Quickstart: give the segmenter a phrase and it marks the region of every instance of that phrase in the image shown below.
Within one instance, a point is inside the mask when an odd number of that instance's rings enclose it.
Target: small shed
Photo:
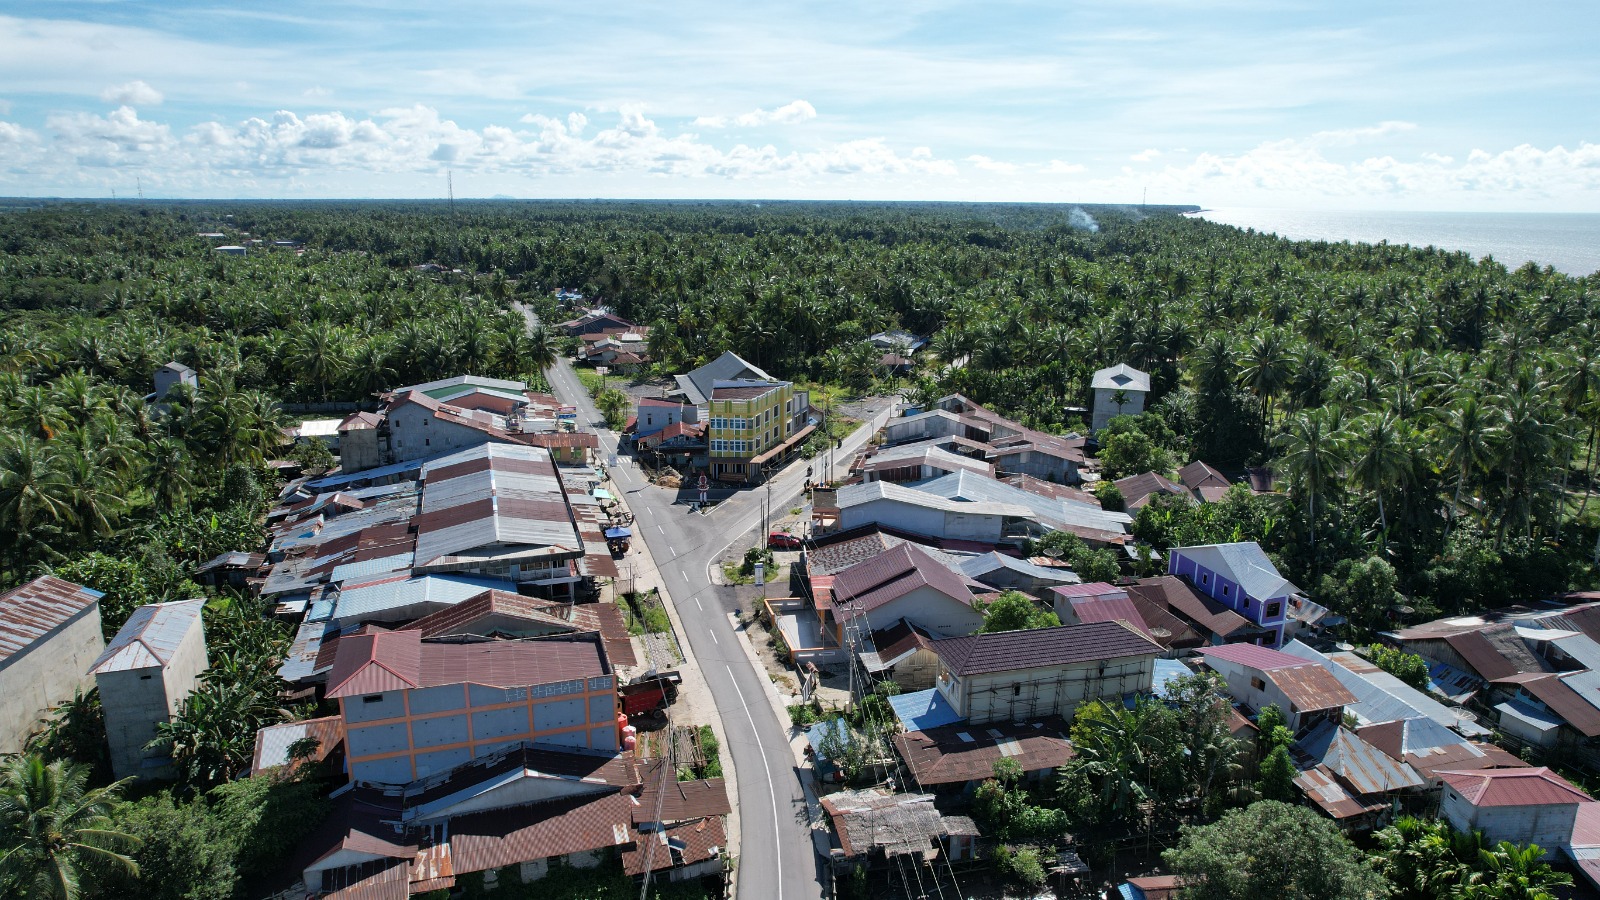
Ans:
[[[146,749],[157,736],[157,725],[171,720],[195,686],[207,665],[202,616],[204,599],[149,605],[136,609],[90,668],[100,692],[114,777],[170,777],[169,758],[161,751]]]

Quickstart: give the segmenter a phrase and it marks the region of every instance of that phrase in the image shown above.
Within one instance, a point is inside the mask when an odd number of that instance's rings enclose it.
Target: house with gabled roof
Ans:
[[[117,778],[173,778],[168,753],[148,748],[157,737],[158,726],[176,716],[208,665],[203,624],[204,599],[146,605],[135,610],[91,667],[103,708],[113,774]]]
[[[1356,703],[1356,698],[1328,670],[1318,663],[1263,646],[1242,643],[1208,647],[1201,650],[1205,665],[1223,677],[1233,698],[1258,712],[1268,705],[1277,705],[1284,714],[1291,733],[1299,734],[1323,721],[1342,722],[1345,708]]]
[[[1156,661],[1162,647],[1120,621],[1018,631],[976,634],[937,641],[933,646],[942,663],[936,689],[954,711],[972,725],[1033,720],[1052,714],[1070,720],[1079,705],[1091,699],[1114,700],[1151,692]]]
[[[98,604],[103,593],[53,576],[43,576],[0,595],[0,753],[20,753],[26,740],[52,708],[73,699],[76,692],[88,690],[94,683],[88,670],[105,646]]]
[[[1024,778],[1031,781],[1044,781],[1075,755],[1070,738],[1070,727],[1064,718],[1050,716],[1027,722],[997,722],[980,728],[963,723],[894,735],[894,744],[919,789],[940,792],[954,790],[969,794],[983,781],[993,777],[994,763],[1003,758],[1013,759],[1022,770]]]
[[[1194,497],[1202,502],[1219,502],[1230,488],[1232,483],[1221,472],[1201,461],[1193,461],[1178,470],[1178,480]]]
[[[1292,755],[1301,773],[1294,782],[1314,805],[1345,828],[1370,828],[1380,823],[1398,795],[1421,792],[1426,780],[1404,761],[1394,759],[1364,740],[1356,733],[1333,721],[1322,720],[1291,746]]]
[[[1570,847],[1580,807],[1593,802],[1591,797],[1546,767],[1440,772],[1444,783],[1439,815],[1461,832],[1480,830],[1490,844],[1506,841],[1521,844],[1539,844],[1547,859]]]
[[[841,644],[846,643],[842,630],[854,622],[860,630],[874,631],[891,626],[903,618],[939,636],[968,635],[982,626],[983,616],[974,606],[970,583],[917,545],[906,541],[874,558],[849,567],[833,576],[830,601],[835,621],[839,623]]]
[[[1186,578],[1198,589],[1272,633],[1270,645],[1275,647],[1281,644],[1292,598],[1302,593],[1300,589],[1283,577],[1256,542],[1231,543],[1170,548],[1168,556],[1168,574]]]
[[[1104,429],[1112,418],[1122,415],[1137,415],[1144,411],[1146,396],[1151,390],[1150,375],[1124,363],[1096,371],[1092,376],[1090,385],[1093,396],[1092,419],[1091,430],[1096,433]]]
[[[1272,632],[1256,624],[1200,591],[1184,579],[1171,575],[1139,579],[1127,586],[1128,594],[1148,623],[1160,616],[1155,611],[1179,620],[1193,630],[1205,644],[1221,644],[1245,642],[1258,643],[1272,639]]]

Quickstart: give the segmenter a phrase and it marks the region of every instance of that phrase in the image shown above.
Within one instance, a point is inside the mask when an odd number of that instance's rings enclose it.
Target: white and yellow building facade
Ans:
[[[759,480],[764,466],[778,461],[802,442],[815,428],[804,415],[809,405],[807,392],[795,390],[792,383],[780,381],[732,380],[716,382],[710,396],[706,415],[709,469],[712,477],[723,480],[753,482]]]

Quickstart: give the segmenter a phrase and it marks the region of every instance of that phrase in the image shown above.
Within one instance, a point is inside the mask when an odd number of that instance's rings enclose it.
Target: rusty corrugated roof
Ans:
[[[0,666],[4,665],[12,656],[28,648],[40,639],[98,602],[104,593],[52,576],[43,576],[0,595]]]

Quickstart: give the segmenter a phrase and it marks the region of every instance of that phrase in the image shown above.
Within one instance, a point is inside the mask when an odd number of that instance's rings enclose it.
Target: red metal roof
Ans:
[[[1458,792],[1472,805],[1482,807],[1564,805],[1591,802],[1592,798],[1546,767],[1468,771],[1447,771],[1438,773],[1447,784]]]
[[[666,763],[659,759],[641,767],[639,778],[642,785],[632,819],[634,823],[659,822],[669,823],[705,817],[727,815],[732,811],[724,780],[719,778],[684,781],[678,781],[672,771],[666,772],[664,789],[661,769]],[[660,809],[658,819],[657,807],[659,803]]]
[[[1207,659],[1217,658],[1265,672],[1283,668],[1302,667],[1308,665],[1307,660],[1284,652],[1250,643],[1235,643],[1204,648],[1200,651]],[[1353,697],[1347,702],[1355,702]]]
[[[1127,590],[1105,582],[1093,582],[1089,583],[1056,586],[1051,588],[1052,592],[1061,597],[1070,599],[1075,598],[1101,597],[1107,595],[1114,595],[1127,596]]]
[[[581,797],[454,817],[450,823],[450,841],[455,874],[460,875],[535,860],[616,846],[631,846],[633,839],[628,825],[634,800],[625,793],[613,793],[598,797]]]
[[[43,576],[0,595],[0,664],[28,647],[97,602],[103,594],[89,588],[51,576]]]
[[[686,866],[712,859],[719,855],[727,845],[721,817],[713,816],[683,823],[661,831],[646,833],[632,832],[634,847],[622,851],[621,858],[624,872],[631,876],[641,875],[647,870],[656,871],[671,868],[680,863]],[[666,844],[667,839],[682,842],[684,849],[675,853]],[[648,842],[655,842],[655,849],[650,852]]]
[[[1156,656],[1163,650],[1160,646],[1131,627],[1117,621],[972,635],[935,641],[932,647],[950,670],[959,676],[1063,665],[1136,656]]]
[[[419,631],[398,631],[384,633],[347,636],[340,640],[326,694],[330,698],[449,684],[471,683],[499,687],[521,687],[606,674],[610,669],[598,637],[581,635],[555,639],[448,644],[423,642]]]
[[[1217,601],[1201,593],[1182,578],[1174,576],[1162,576],[1154,578],[1142,579],[1128,587],[1130,595],[1165,609],[1223,639],[1260,631],[1259,627]]]
[[[1088,597],[1073,599],[1071,608],[1081,624],[1101,622],[1124,621],[1146,636],[1155,639],[1151,630],[1130,599],[1124,596],[1113,598],[1098,598]]]
[[[1538,699],[1575,729],[1587,737],[1600,736],[1600,709],[1575,691],[1560,676],[1553,674],[1543,674],[1521,681],[1521,688]]]

